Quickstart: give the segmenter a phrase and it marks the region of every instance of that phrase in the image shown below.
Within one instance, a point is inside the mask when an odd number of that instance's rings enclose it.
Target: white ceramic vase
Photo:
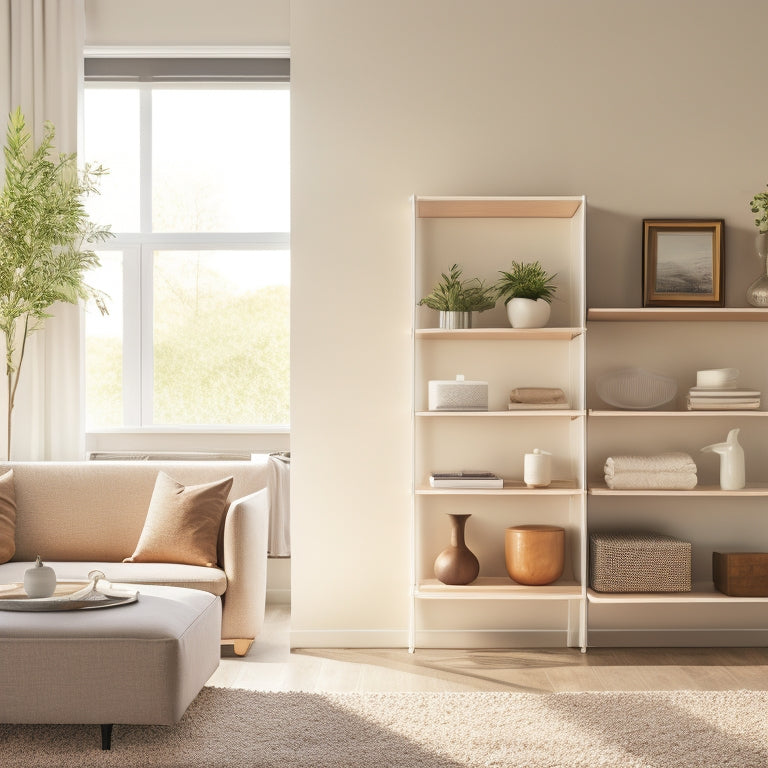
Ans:
[[[516,297],[507,302],[506,306],[508,319],[513,328],[538,328],[546,326],[550,316],[551,308],[550,304],[543,299],[534,300],[525,298],[518,298]]]

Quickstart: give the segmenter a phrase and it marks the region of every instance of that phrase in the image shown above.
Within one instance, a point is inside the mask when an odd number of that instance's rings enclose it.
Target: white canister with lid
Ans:
[[[54,592],[56,588],[56,575],[54,570],[50,567],[43,564],[38,554],[35,564],[32,568],[26,570],[24,574],[24,589],[29,598],[43,598],[50,597]]]
[[[524,457],[524,471],[523,475],[524,483],[529,487],[546,487],[550,485],[551,481],[551,453],[537,448],[531,453],[526,453]]]

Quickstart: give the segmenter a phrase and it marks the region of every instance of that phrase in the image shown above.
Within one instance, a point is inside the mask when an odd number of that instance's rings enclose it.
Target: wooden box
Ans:
[[[712,564],[713,568],[713,578],[716,589],[727,595],[737,597],[768,597],[768,552],[713,552]]]

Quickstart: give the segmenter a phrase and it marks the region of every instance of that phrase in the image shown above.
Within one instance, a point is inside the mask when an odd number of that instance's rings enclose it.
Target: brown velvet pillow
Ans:
[[[0,476],[0,563],[8,562],[13,556],[15,552],[15,534],[16,512],[15,489],[13,474],[13,469]]]
[[[220,527],[233,477],[229,477],[209,483],[185,487],[163,472],[159,472],[142,532],[133,555],[123,562],[162,562],[197,565],[212,567],[217,564],[217,549]]]

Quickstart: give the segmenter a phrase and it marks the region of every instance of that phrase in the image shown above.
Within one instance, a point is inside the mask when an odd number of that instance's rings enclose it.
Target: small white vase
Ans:
[[[549,303],[543,299],[534,300],[516,297],[511,299],[506,305],[508,319],[513,328],[537,328],[544,327],[547,323],[550,317],[551,307]]]

